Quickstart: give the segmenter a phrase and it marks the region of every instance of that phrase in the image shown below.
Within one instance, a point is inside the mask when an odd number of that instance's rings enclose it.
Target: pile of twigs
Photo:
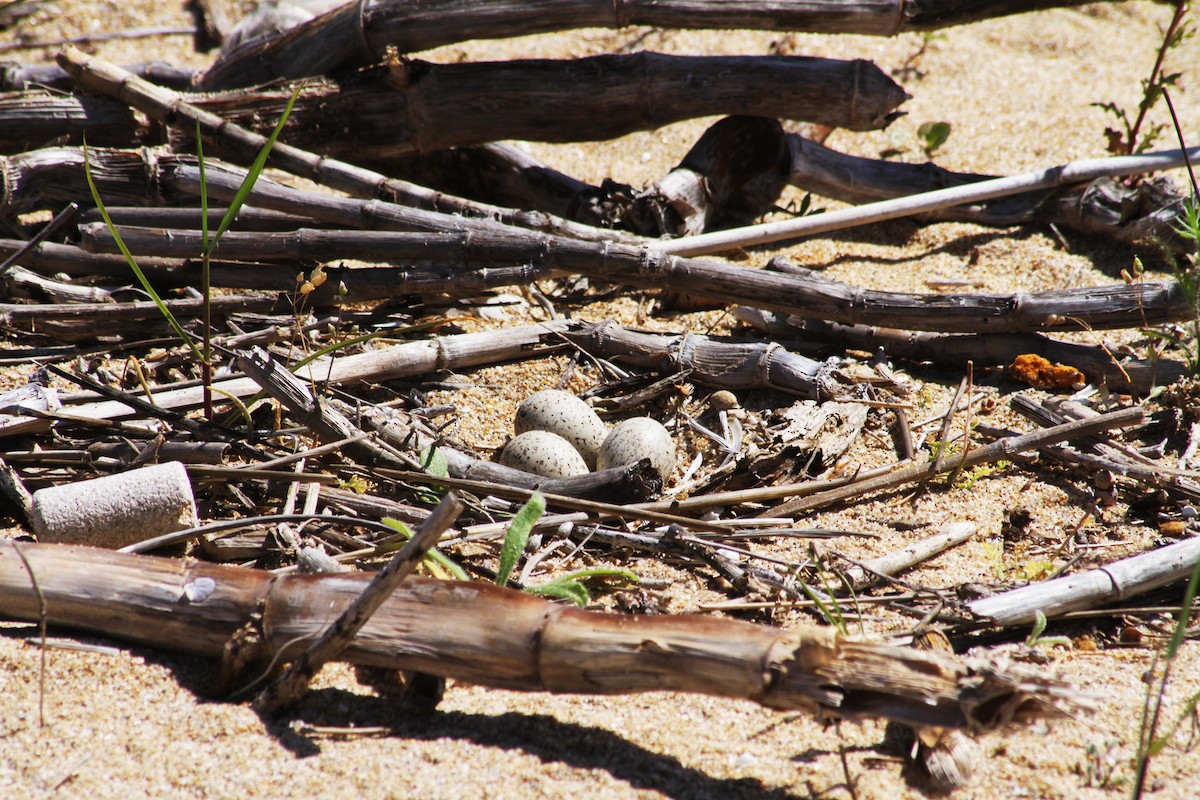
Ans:
[[[32,526],[36,509],[28,491],[164,461],[184,463],[205,524],[125,546],[130,553],[191,546],[193,564],[28,543],[0,548],[0,597],[5,617],[47,620],[227,659],[234,683],[244,664],[295,658],[299,645],[319,636],[328,606],[349,607],[366,582],[339,576],[270,578],[261,568],[335,570],[387,560],[405,538],[381,519],[435,526],[440,548],[485,580],[507,526],[496,520],[538,493],[551,509],[533,528],[575,547],[648,553],[720,578],[742,608],[783,600],[824,609],[845,592],[811,584],[830,562],[788,562],[747,548],[753,538],[844,535],[802,528],[804,512],[995,462],[1040,455],[1185,504],[1200,500],[1198,475],[1163,466],[1110,432],[1134,428],[1143,437],[1180,421],[1133,407],[1037,404],[1019,395],[1015,406],[1042,427],[1028,433],[974,427],[989,443],[950,454],[950,419],[979,400],[960,390],[924,462],[905,414],[904,389],[881,363],[869,381],[848,363],[811,359],[813,343],[919,361],[1008,365],[1033,352],[1058,363],[1056,376],[1140,395],[1184,375],[1182,363],[1115,356],[1107,347],[1054,341],[1051,332],[1144,327],[1191,318],[1194,300],[1175,281],[1013,294],[909,294],[855,288],[778,260],[754,270],[708,254],[900,216],[996,225],[1053,224],[1129,241],[1155,236],[1176,249],[1180,198],[1161,182],[1111,180],[1182,164],[1183,151],[1087,162],[1008,179],[851,157],[785,128],[774,117],[858,130],[886,127],[908,96],[873,64],[780,56],[723,58],[616,55],[577,60],[434,65],[402,56],[447,41],[589,25],[738,26],[889,33],[974,19],[969,4],[926,20],[919,3],[874,15],[837,2],[775,15],[750,4],[607,3],[456,4],[453,18],[414,17],[415,2],[350,3],[281,35],[242,33],[205,74],[156,83],[162,70],[131,71],[67,48],[56,70],[8,69],[0,105],[4,219],[25,237],[0,240],[6,294],[0,319],[29,344],[3,353],[5,365],[39,365],[33,382],[4,396],[4,489]],[[1052,712],[1079,699],[1060,684],[974,660],[702,618],[627,619],[568,609],[499,589],[412,579],[332,650],[360,663],[522,689],[605,693],[667,688],[720,694],[851,718],[881,716],[924,727],[984,729]],[[607,400],[624,413],[683,385],[718,390],[770,389],[797,401],[765,435],[726,404],[682,423],[710,452],[667,489],[644,461],[574,478],[547,479],[501,466],[444,433],[418,388],[444,373],[563,353],[594,359],[625,381]],[[731,114],[709,129],[679,166],[646,191],[613,183],[593,187],[495,140],[606,138],[688,117]],[[670,290],[734,312],[760,339],[654,334],[563,320],[536,286],[553,278],[566,294],[572,275],[622,287]],[[1035,607],[1052,617],[1113,599],[1091,583],[1088,595],[1048,584],[1036,598],[965,603],[932,590],[883,601],[959,632],[1027,624]],[[427,310],[510,286],[526,287],[550,312],[546,323],[456,335],[418,323]],[[842,476],[832,468],[861,430],[868,407],[893,409],[900,443],[895,466]],[[845,569],[846,591],[860,592],[970,537],[974,529],[948,526],[911,551]],[[735,229],[768,213],[787,184],[862,207]],[[1136,563],[1121,597],[1179,579],[1197,556],[1188,542]],[[205,354],[185,348],[164,317],[204,321]],[[128,257],[136,261],[149,288],[178,299],[130,301]],[[450,520],[430,508],[448,487],[467,500]],[[319,185],[315,190],[261,176],[260,153],[273,168]],[[528,556],[518,589],[554,545]],[[20,214],[56,212],[50,224],[22,225]],[[743,445],[754,436],[772,452],[755,458]],[[370,334],[354,340],[328,333],[353,326]],[[500,620],[510,627],[507,651],[493,635]],[[833,418],[851,421],[837,437],[828,435]],[[298,363],[295,342],[319,352]]]

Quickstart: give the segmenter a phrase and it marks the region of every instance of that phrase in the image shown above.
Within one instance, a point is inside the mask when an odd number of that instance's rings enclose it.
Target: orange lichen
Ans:
[[[1086,379],[1083,373],[1074,367],[1062,364],[1054,364],[1038,354],[1024,354],[1017,356],[1007,370],[1010,378],[1030,385],[1036,388],[1049,389],[1080,388],[1085,384]]]

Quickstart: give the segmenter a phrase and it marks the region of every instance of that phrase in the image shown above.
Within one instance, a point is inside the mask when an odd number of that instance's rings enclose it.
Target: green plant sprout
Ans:
[[[951,133],[951,127],[950,123],[942,121],[924,123],[918,128],[917,136],[921,143],[923,151],[926,157],[931,157],[948,139]]]
[[[570,600],[580,607],[585,607],[591,598],[586,585],[589,581],[600,581],[636,584],[640,577],[628,569],[600,567],[572,572],[541,585],[524,587],[523,591],[532,595]],[[507,585],[518,561],[526,549],[531,531],[546,510],[545,498],[539,493],[535,492],[510,521],[502,546],[500,560],[495,583],[502,587]]]
[[[178,321],[149,281],[120,236],[109,215],[93,179],[88,146],[84,140],[85,175],[93,201],[107,228],[144,291],[148,294],[181,341],[188,347],[201,366],[206,420],[212,420],[211,274],[210,263],[211,257],[223,235],[227,232],[251,193],[265,167],[267,159],[292,111],[303,85],[299,84],[294,90],[278,122],[253,162],[221,221],[215,234],[210,237],[208,222],[208,210],[206,170],[199,120],[195,130],[200,182],[202,241],[202,275],[201,282],[203,331],[202,348],[195,343]]]
[[[471,580],[463,568],[448,557],[435,548],[431,548],[426,555],[424,562],[434,577],[464,581]],[[394,530],[406,541],[412,538],[414,534],[410,527],[402,521],[389,517],[385,517],[381,521]]]
[[[1161,658],[1157,655],[1149,673],[1158,676],[1147,681],[1147,692],[1139,732],[1139,741],[1135,767],[1135,781],[1131,796],[1135,800],[1139,800],[1144,792],[1151,760],[1167,746],[1172,735],[1183,720],[1192,716],[1200,699],[1200,692],[1193,694],[1187,702],[1175,725],[1165,734],[1159,735],[1158,730],[1162,715],[1164,698],[1173,663],[1186,636],[1190,620],[1195,610],[1195,601],[1200,580],[1200,561],[1192,571],[1180,605],[1179,616],[1167,646]]]
[[[1039,609],[1035,612],[1035,621],[1030,634],[1025,641],[1026,646],[1030,648],[1041,646],[1048,647],[1057,645],[1071,648],[1074,644],[1068,636],[1043,636],[1048,624],[1047,616]]]

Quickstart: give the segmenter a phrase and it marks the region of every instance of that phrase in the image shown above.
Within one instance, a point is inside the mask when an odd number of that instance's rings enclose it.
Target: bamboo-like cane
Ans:
[[[669,690],[747,699],[777,710],[803,710],[826,716],[855,720],[886,718],[917,725],[984,730],[1055,714],[1086,703],[1086,698],[1063,683],[980,657],[963,658],[847,639],[831,629],[814,627],[781,630],[739,621],[698,616],[626,616],[577,610],[488,584],[412,578],[397,588],[339,657],[358,664],[421,672],[498,688],[569,693],[614,694]],[[221,656],[233,636],[257,619],[261,659],[294,657],[361,593],[369,574],[275,575],[245,568],[123,554],[95,549],[2,541],[0,545],[0,617],[16,620],[39,621],[43,601],[46,621],[154,647],[207,656]]]

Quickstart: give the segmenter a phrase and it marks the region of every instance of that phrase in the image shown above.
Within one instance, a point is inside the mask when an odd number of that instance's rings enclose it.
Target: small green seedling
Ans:
[[[524,591],[529,594],[546,597],[569,600],[582,608],[591,600],[586,584],[592,581],[616,582],[636,585],[639,579],[636,573],[626,569],[601,567],[573,572],[541,585],[524,587]],[[516,565],[526,548],[531,531],[546,510],[545,498],[540,494],[535,492],[530,499],[517,513],[510,522],[502,547],[496,582],[499,586],[507,585]]]
[[[947,122],[940,121],[923,123],[918,129],[917,135],[921,143],[923,151],[928,158],[947,141],[951,132],[951,125]]]

